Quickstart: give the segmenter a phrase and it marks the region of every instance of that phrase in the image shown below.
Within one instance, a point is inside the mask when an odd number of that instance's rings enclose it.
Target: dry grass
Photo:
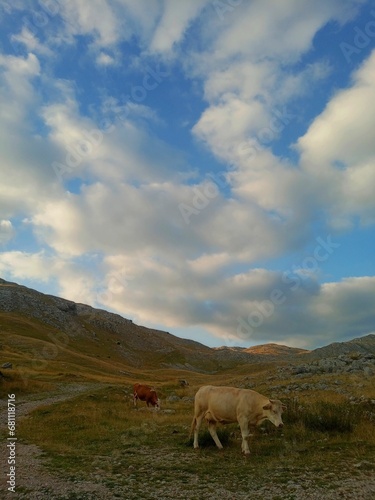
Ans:
[[[318,414],[325,406],[325,402],[318,402],[301,408],[298,401],[288,401],[290,413],[285,413],[285,425],[282,432],[267,423],[262,429],[257,429],[250,441],[251,458],[245,460],[240,451],[240,434],[236,425],[220,428],[221,436],[225,448],[223,452],[218,452],[206,430],[202,429],[200,437],[201,451],[194,451],[188,437],[194,407],[191,402],[163,403],[167,413],[153,411],[140,402],[138,409],[134,409],[130,398],[124,397],[121,386],[114,386],[61,403],[37,409],[28,419],[18,423],[18,434],[22,439],[37,444],[46,452],[50,466],[68,477],[81,478],[96,474],[98,467],[108,479],[120,470],[124,471],[130,467],[136,471],[152,466],[154,475],[162,474],[167,482],[187,475],[212,476],[226,474],[222,481],[229,487],[239,481],[242,475],[252,473],[257,481],[266,480],[272,472],[280,483],[290,478],[291,471],[323,471],[327,473],[349,471],[354,462],[371,460],[375,450],[374,413],[365,407],[352,407],[350,415],[353,419],[348,427],[343,404],[332,403],[328,413],[323,416],[323,426],[316,428],[309,420],[309,416]],[[344,427],[332,427],[335,411],[343,417]]]

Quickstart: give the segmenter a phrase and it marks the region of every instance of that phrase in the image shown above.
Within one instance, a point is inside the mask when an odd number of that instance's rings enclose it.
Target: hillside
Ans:
[[[310,352],[306,355],[306,359],[319,359],[332,357],[336,357],[342,355],[347,355],[353,353],[358,353],[364,355],[371,353],[375,354],[375,334],[370,334],[365,336],[344,342],[336,342],[320,348],[318,348]]]
[[[78,364],[90,362],[102,370],[105,362],[107,371],[115,368],[120,370],[127,366],[131,368],[169,368],[209,373],[238,364],[264,361],[263,356],[253,355],[242,352],[238,357],[235,353],[217,351],[195,341],[180,338],[163,331],[151,329],[134,324],[131,320],[107,311],[54,296],[44,294],[21,285],[0,279],[0,338],[3,346],[1,358],[8,352],[8,358],[16,357],[28,358],[30,353],[49,362],[68,361]]]
[[[119,315],[64,299],[44,294],[23,286],[0,280],[0,331],[2,335],[12,333],[13,340],[17,336],[17,342],[2,339],[3,344],[19,352],[26,340],[29,344],[34,340],[36,350],[43,349],[53,351],[53,345],[57,345],[59,349],[54,360],[66,357],[67,351],[71,351],[78,355],[90,356],[97,359],[119,363],[132,367],[157,366],[171,362],[183,366],[189,361],[195,361],[197,371],[203,365],[209,370],[216,369],[216,364],[208,359],[209,348],[197,342],[181,339],[168,333],[139,326]]]
[[[271,343],[248,348],[232,347],[210,348],[198,342],[180,338],[163,331],[151,329],[134,324],[131,320],[107,311],[39,292],[21,285],[0,279],[0,336],[1,348],[0,353],[2,362],[12,362],[29,366],[34,364],[53,365],[64,372],[70,368],[73,373],[79,372],[82,365],[89,366],[93,372],[119,373],[127,370],[158,369],[171,369],[202,373],[212,373],[242,365],[253,365],[259,363],[310,363],[323,358],[331,358],[356,352],[361,357],[375,352],[375,336],[371,335],[342,343],[336,343],[311,351]]]

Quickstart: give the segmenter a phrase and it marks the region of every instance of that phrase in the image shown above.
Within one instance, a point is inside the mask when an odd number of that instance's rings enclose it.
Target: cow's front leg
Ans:
[[[219,449],[223,449],[223,447],[218,437],[216,430],[216,423],[214,422],[209,422],[208,424],[208,428],[211,435],[216,445]]]
[[[242,446],[241,444],[242,452],[246,455],[250,455],[250,452],[248,442],[250,435],[249,430],[248,421],[246,418],[242,418],[238,420],[239,422],[242,438]]]
[[[137,406],[137,396],[134,392],[133,397],[133,405],[136,406]]]

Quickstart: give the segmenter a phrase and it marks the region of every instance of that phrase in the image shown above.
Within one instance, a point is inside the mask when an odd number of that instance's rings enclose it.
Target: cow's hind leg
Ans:
[[[198,438],[199,432],[200,427],[202,422],[203,417],[203,413],[199,415],[194,417],[191,428],[191,431],[194,432],[194,441],[193,445],[195,449],[199,448]]]
[[[216,421],[212,416],[210,412],[209,411],[205,413],[205,418],[208,424],[208,429],[216,445],[219,449],[223,449],[223,447],[220,441],[216,431],[216,426],[217,422]]]

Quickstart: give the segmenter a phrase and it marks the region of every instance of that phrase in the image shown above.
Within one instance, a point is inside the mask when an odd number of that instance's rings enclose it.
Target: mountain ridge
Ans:
[[[113,359],[130,366],[140,367],[148,365],[185,370],[211,372],[237,364],[246,364],[277,361],[298,362],[337,356],[355,351],[363,354],[375,352],[375,335],[371,334],[344,342],[337,342],[310,351],[272,343],[259,345],[248,348],[223,346],[218,348],[211,348],[193,340],[180,338],[167,332],[138,325],[118,314],[44,293],[0,278],[0,311],[1,331],[10,333],[12,329],[11,323],[23,317],[35,322],[34,336],[38,336],[39,323],[48,331],[61,332],[72,346],[82,344],[82,349],[93,350],[98,358],[105,357],[99,353],[102,346],[108,359]],[[48,333],[44,333],[43,339],[48,342]]]

